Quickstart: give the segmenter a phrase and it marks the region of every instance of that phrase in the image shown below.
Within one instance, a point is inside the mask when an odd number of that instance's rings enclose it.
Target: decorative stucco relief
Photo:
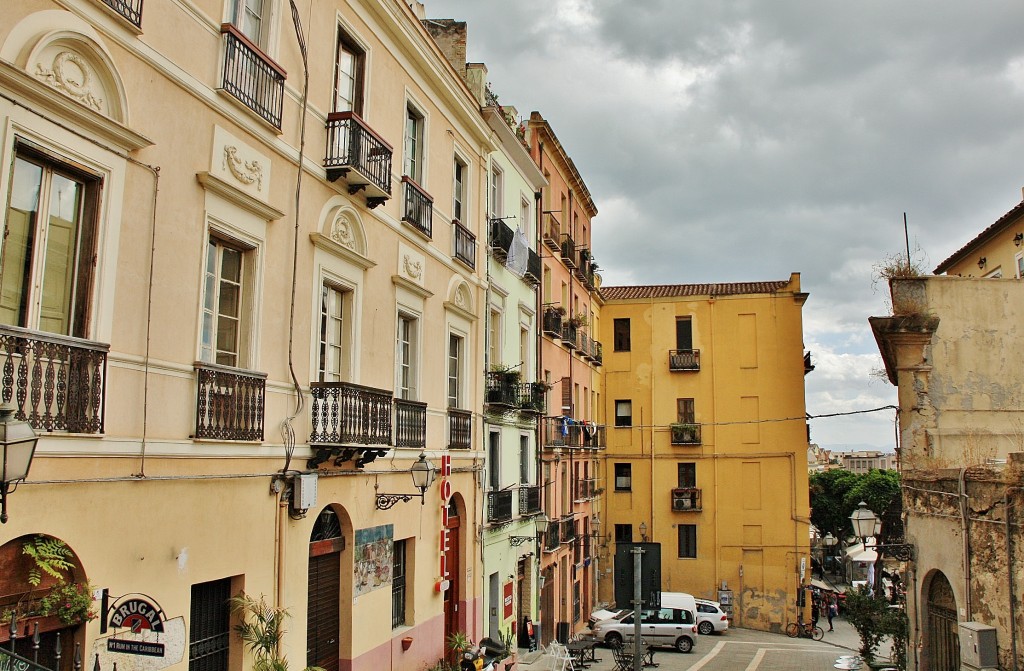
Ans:
[[[224,155],[224,165],[235,179],[246,185],[251,185],[255,183],[258,191],[262,191],[263,172],[263,168],[260,162],[256,160],[245,161],[237,156],[238,150],[237,146],[227,145],[223,149]]]
[[[356,241],[353,229],[353,224],[346,213],[342,210],[331,223],[330,238],[339,244],[349,249],[356,250]]]
[[[403,255],[403,269],[406,275],[414,279],[419,279],[422,277],[423,269],[423,265],[421,260],[413,260],[409,254]]]
[[[37,63],[35,76],[46,84],[98,112],[104,112],[104,102],[102,97],[97,96],[94,87],[96,79],[91,66],[82,56],[72,51],[62,50],[54,56],[49,68],[42,62]]]

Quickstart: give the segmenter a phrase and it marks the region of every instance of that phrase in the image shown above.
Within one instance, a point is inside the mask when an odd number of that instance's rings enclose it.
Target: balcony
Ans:
[[[472,446],[472,411],[450,408],[447,411],[448,416],[449,438],[448,448],[456,450],[469,450]]]
[[[141,25],[143,4],[143,0],[103,0],[104,3],[136,27],[141,29]]]
[[[541,512],[541,486],[535,486],[521,485],[519,489],[519,514],[524,516],[537,514]]]
[[[671,445],[701,445],[701,425],[694,423],[676,423],[671,425]]]
[[[518,389],[518,405],[522,412],[527,413],[543,414],[546,410],[546,403],[545,394],[547,389],[544,383],[538,382],[530,382],[528,383],[520,383]]]
[[[526,271],[524,278],[526,282],[534,286],[539,286],[542,276],[542,264],[541,259],[538,253],[530,248]]]
[[[598,450],[606,448],[606,426],[600,425],[590,422],[580,425],[581,448]]]
[[[561,522],[558,520],[551,520],[547,533],[544,540],[544,552],[554,552],[558,550],[561,543]]]
[[[560,251],[561,224],[554,216],[553,214],[549,213],[544,221],[542,228],[542,242],[552,251],[556,252]]]
[[[544,309],[542,320],[542,332],[546,335],[556,338],[560,338],[562,333],[562,328],[564,313],[564,309],[559,306],[548,305]]]
[[[594,364],[599,366],[603,364],[603,347],[601,342],[592,339],[591,344],[591,359],[594,363]]]
[[[577,346],[577,331],[578,327],[574,324],[567,321],[562,323],[561,337],[562,343],[567,349],[574,350]]]
[[[428,238],[432,237],[432,197],[423,190],[417,183],[407,176],[402,176],[404,200],[402,221],[409,224]]]
[[[500,524],[510,522],[513,518],[513,498],[514,492],[511,490],[496,491],[487,493],[487,523],[492,524]]]
[[[394,443],[396,447],[413,448],[423,449],[426,444],[426,427],[427,407],[426,403],[395,398],[394,403],[395,430]]]
[[[590,254],[590,250],[584,247],[579,247],[577,250],[577,257],[575,267],[573,274],[583,283],[586,283],[588,269],[589,271],[591,257]]]
[[[588,359],[590,358],[590,338],[586,331],[582,328],[577,328],[577,346],[578,352],[583,358]]]
[[[671,490],[671,505],[673,511],[701,511],[701,489],[694,487],[688,487],[686,488],[676,488]]]
[[[700,350],[694,349],[684,349],[682,350],[669,350],[669,367],[670,371],[700,371]]]
[[[563,263],[570,269],[575,269],[577,266],[576,249],[574,239],[568,234],[561,234],[560,241],[560,251]]]
[[[571,518],[563,518],[560,525],[561,531],[561,543],[571,543],[577,538],[577,521]]]
[[[475,269],[476,249],[476,240],[474,235],[464,226],[457,220],[453,220],[454,234],[454,250],[453,257],[463,263],[471,269]]]
[[[267,56],[231,24],[224,23],[221,27],[225,47],[224,52],[222,88],[274,127],[280,130],[282,121],[285,71]]]
[[[17,419],[28,421],[35,431],[99,434],[104,432],[105,390],[108,344],[99,343],[7,326],[0,326],[0,362],[2,366],[2,401],[14,404]]]
[[[371,210],[391,198],[391,174],[393,151],[392,146],[375,133],[359,116],[352,112],[330,113],[326,121],[327,143],[324,165],[328,180],[335,181],[344,177],[350,196],[360,191],[365,191],[367,205]]]
[[[585,501],[594,498],[596,489],[596,481],[592,479],[581,479],[576,484],[576,491],[574,500],[578,502]]]
[[[354,458],[357,467],[361,467],[387,452],[392,444],[392,392],[344,382],[314,382],[310,384],[312,394],[310,443],[316,455],[306,463],[312,469],[333,456],[337,465]]]
[[[546,417],[541,419],[541,439],[543,448],[596,449],[603,449],[606,445],[606,427],[589,421],[575,420],[560,416]]]
[[[266,374],[225,366],[196,362],[194,366],[197,377],[196,423],[193,438],[235,441],[262,441],[264,436],[265,392]]]
[[[514,239],[515,233],[502,219],[491,219],[488,223],[488,230],[489,246],[494,257],[503,263],[507,260],[507,256]]]
[[[513,408],[519,408],[519,374],[515,371],[489,371],[486,376],[485,401],[486,405]]]

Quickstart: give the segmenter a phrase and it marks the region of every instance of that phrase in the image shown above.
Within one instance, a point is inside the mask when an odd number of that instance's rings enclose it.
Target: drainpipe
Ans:
[[[1011,652],[1012,667],[1013,671],[1018,671],[1017,637],[1014,598],[1014,574],[1012,556],[1012,544],[1010,515],[1011,511],[1009,497],[1009,487],[1004,492],[1003,502],[1005,513],[1004,524],[1006,543],[1008,593]]]
[[[651,374],[651,393],[652,415],[651,423],[650,480],[649,484],[650,502],[650,524],[651,538],[654,539],[655,527],[655,519],[654,512],[655,500],[654,485],[655,463],[654,431],[655,415],[653,411],[656,395],[655,387],[657,375]],[[649,307],[651,314],[650,320],[651,324],[649,342],[649,347],[653,360],[654,348],[654,335],[655,309],[652,291],[649,297]],[[641,426],[640,430],[641,440],[641,447],[643,447],[642,435],[644,431],[643,427],[644,423],[641,410]]]

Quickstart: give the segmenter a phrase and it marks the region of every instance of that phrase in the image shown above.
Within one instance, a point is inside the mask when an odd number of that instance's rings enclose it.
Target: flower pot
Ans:
[[[401,639],[402,651],[408,651],[413,643],[413,638],[408,636]]]

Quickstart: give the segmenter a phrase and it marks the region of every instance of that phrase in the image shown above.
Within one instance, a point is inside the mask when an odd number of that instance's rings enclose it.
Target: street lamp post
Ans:
[[[15,419],[15,407],[5,403],[0,408],[0,523],[8,522],[7,505],[7,496],[15,490],[18,484],[26,479],[30,468],[38,438],[28,422]]]
[[[877,538],[881,530],[881,520],[868,508],[866,503],[862,501],[858,504],[858,508],[851,514],[850,519],[855,536],[861,539],[865,550],[870,549],[886,551],[890,555],[902,561],[909,561],[913,559],[915,549],[913,544],[899,543],[877,544]],[[872,537],[876,538],[876,543],[868,546],[867,541]]]

